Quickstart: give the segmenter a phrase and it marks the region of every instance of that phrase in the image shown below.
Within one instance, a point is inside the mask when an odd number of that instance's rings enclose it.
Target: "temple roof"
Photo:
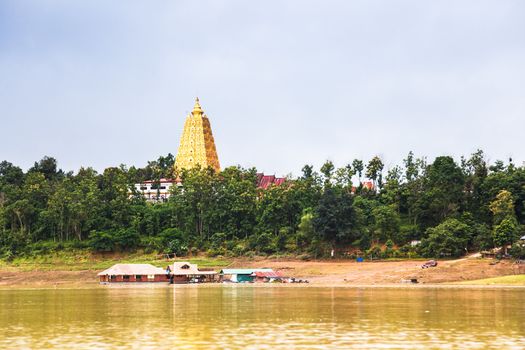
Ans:
[[[274,175],[265,175],[262,173],[258,173],[257,176],[257,187],[263,189],[267,189],[272,185],[279,185],[283,184],[286,180],[286,178],[279,178]]]

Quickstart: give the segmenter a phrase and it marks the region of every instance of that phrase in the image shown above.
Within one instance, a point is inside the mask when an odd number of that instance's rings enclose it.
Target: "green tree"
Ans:
[[[367,166],[366,172],[366,176],[373,181],[374,185],[374,188],[378,187],[381,188],[382,186],[382,172],[384,165],[381,159],[377,156],[374,156],[369,162]]]
[[[298,248],[305,248],[313,242],[317,238],[315,232],[313,224],[313,215],[312,210],[308,208],[308,209],[304,210],[299,223],[298,228],[296,235],[296,244]]]
[[[341,187],[350,190],[352,189],[352,178],[355,174],[354,170],[350,164],[349,164],[344,167],[336,169],[335,178],[336,184]]]
[[[422,240],[419,248],[421,255],[428,257],[433,257],[437,258],[450,256],[451,257],[459,257],[466,253],[469,240],[471,239],[471,228],[464,223],[456,219],[451,218],[446,220],[442,223],[435,227],[427,229],[427,237]]]
[[[518,237],[518,224],[515,219],[516,218],[510,217],[506,217],[498,224],[494,226],[493,231],[493,236],[495,244],[499,246],[503,247],[504,253],[507,254],[507,246],[510,245],[516,241]]]
[[[372,210],[372,215],[374,219],[374,240],[377,244],[380,240],[383,241],[395,239],[398,238],[395,236],[399,233],[400,220],[399,216],[396,210],[390,206],[385,205],[381,205],[376,207]]]
[[[363,161],[358,159],[354,159],[352,163],[352,167],[355,171],[358,176],[358,179],[360,185],[361,183],[361,179],[363,174],[364,166]]]
[[[424,227],[433,226],[443,221],[445,218],[453,216],[461,210],[464,197],[464,176],[462,171],[452,158],[446,157],[437,157],[433,163],[428,167],[425,174],[423,183],[424,191],[419,199],[419,204],[421,212],[420,216]]]
[[[489,208],[493,215],[493,221],[496,225],[500,223],[507,218],[515,218],[514,200],[512,196],[512,193],[506,190],[501,190],[496,197],[495,200],[491,202]]]
[[[355,226],[356,220],[355,213],[353,207],[353,200],[351,195],[346,192],[337,191],[331,188],[327,188],[323,194],[317,207],[314,214],[313,225],[316,233],[326,241],[334,246],[339,243],[347,242],[353,238],[352,231]]]
[[[335,169],[334,165],[331,161],[327,160],[322,166],[320,170],[324,177],[325,186],[327,186],[330,184],[333,174],[334,169]]]

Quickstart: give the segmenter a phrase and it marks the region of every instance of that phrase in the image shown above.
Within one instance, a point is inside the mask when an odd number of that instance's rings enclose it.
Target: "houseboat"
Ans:
[[[273,271],[256,271],[250,276],[254,277],[254,282],[259,283],[264,283],[281,282],[285,282],[289,279],[288,278],[284,276],[279,272]]]
[[[256,272],[273,272],[273,270],[268,268],[262,268],[258,269],[224,269],[220,271],[220,281],[224,282],[243,283],[249,283],[254,281]]]
[[[176,262],[170,266],[171,282],[174,283],[192,283],[213,282],[217,274],[214,270],[210,270],[198,269],[197,265],[186,262]]]
[[[100,283],[107,284],[105,283],[121,282],[125,283],[130,282],[136,283],[137,282],[169,282],[170,280],[169,271],[154,266],[149,264],[117,264],[103,271],[98,274]]]

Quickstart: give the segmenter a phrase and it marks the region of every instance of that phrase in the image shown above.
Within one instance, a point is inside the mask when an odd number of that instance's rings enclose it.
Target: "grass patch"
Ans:
[[[156,254],[133,253],[125,254],[118,254],[104,256],[96,255],[84,250],[76,250],[74,251],[64,251],[42,255],[34,257],[18,257],[9,262],[0,260],[0,269],[8,270],[27,271],[62,271],[103,270],[117,263],[146,263],[161,267],[164,267],[173,262],[160,257]],[[196,257],[194,258],[181,258],[176,260],[181,260],[196,264],[200,267],[219,267],[228,266],[231,262],[228,260],[218,258]]]
[[[457,284],[466,285],[510,285],[525,286],[525,273],[520,275],[511,275],[484,279],[469,281],[458,282]]]

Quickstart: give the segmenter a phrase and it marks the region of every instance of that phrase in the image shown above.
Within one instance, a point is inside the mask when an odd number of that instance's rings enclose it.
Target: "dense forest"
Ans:
[[[500,253],[523,258],[525,254],[519,238],[524,235],[525,211],[525,166],[515,166],[512,161],[488,164],[481,150],[457,162],[449,156],[440,156],[429,162],[424,158],[416,158],[411,151],[402,164],[385,171],[382,159],[375,157],[368,162],[357,159],[340,169],[328,160],[318,171],[308,164],[303,167],[301,176],[287,179],[284,184],[263,190],[257,187],[257,170],[230,167],[217,174],[212,169],[196,169],[173,174],[174,158],[171,154],[150,162],[143,168],[121,166],[106,169],[100,174],[91,168],[81,168],[77,173],[60,171],[54,158],[44,157],[26,172],[6,160],[0,163],[0,258],[7,260],[17,256],[43,254],[63,249],[89,249],[95,251],[142,251],[163,253],[244,256],[289,254],[307,259],[325,257],[334,253],[338,257],[364,256],[377,258],[400,257],[456,257],[475,251],[504,247]],[[172,195],[167,202],[149,203],[134,188],[132,184],[150,179],[171,178],[177,176],[182,180],[182,186],[174,186]],[[373,189],[360,185],[365,179],[375,184]]]

